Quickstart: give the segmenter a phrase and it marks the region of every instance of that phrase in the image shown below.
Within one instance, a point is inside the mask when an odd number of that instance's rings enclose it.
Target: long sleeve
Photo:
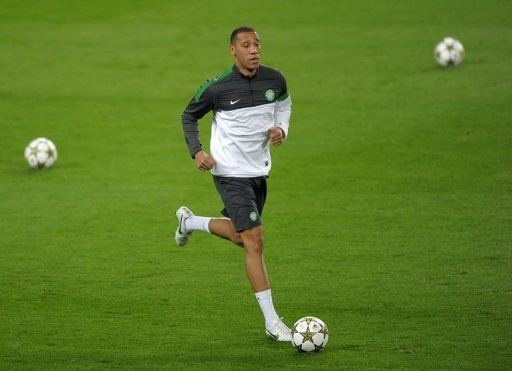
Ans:
[[[286,80],[282,74],[282,86],[280,94],[277,99],[275,108],[274,117],[275,126],[282,129],[285,135],[285,140],[288,136],[289,123],[291,114],[291,107],[292,105],[291,98],[287,89]]]
[[[201,150],[202,146],[200,141],[198,121],[199,120],[214,107],[214,101],[212,88],[209,80],[204,83],[189,103],[182,115],[182,126],[187,146],[191,157],[194,158],[195,154]]]

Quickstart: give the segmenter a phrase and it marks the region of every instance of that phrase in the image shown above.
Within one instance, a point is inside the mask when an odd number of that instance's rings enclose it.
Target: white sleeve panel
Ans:
[[[291,114],[291,108],[292,104],[290,95],[282,101],[276,101],[276,105],[274,114],[274,118],[275,126],[280,128],[284,131],[285,135],[285,140],[288,136],[289,121]]]

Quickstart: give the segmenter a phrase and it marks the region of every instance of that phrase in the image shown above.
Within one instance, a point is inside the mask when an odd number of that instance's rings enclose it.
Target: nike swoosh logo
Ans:
[[[230,104],[233,105],[240,101],[240,99],[239,99],[235,101],[230,101]]]
[[[271,337],[276,340],[278,340],[278,337],[280,336],[276,335],[275,335],[271,333],[267,330],[267,334]]]
[[[183,234],[184,234],[184,233],[182,229],[183,221],[183,217],[180,217],[179,225],[179,229],[178,227],[180,233]]]

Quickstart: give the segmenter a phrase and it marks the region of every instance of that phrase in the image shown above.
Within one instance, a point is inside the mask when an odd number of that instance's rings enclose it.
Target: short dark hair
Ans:
[[[231,45],[234,45],[238,34],[244,32],[255,32],[257,31],[253,28],[248,26],[241,26],[237,28],[231,33],[230,41]]]

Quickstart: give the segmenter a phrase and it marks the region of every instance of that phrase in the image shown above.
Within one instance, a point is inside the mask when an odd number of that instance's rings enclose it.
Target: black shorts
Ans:
[[[221,197],[225,207],[221,212],[221,214],[231,219],[235,226],[236,231],[239,232],[261,225],[261,218],[266,198],[267,191],[266,180],[265,176],[249,178],[243,178],[212,176],[217,190]]]

